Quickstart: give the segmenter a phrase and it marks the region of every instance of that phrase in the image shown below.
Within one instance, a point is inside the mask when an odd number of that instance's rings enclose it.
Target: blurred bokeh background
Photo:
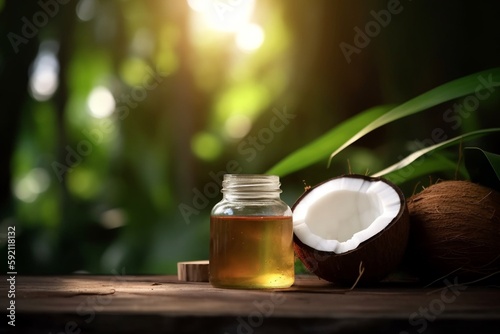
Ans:
[[[208,259],[208,217],[212,206],[219,200],[220,179],[225,172],[263,173],[291,152],[307,144],[347,118],[376,105],[401,103],[450,80],[500,65],[500,3],[494,1],[326,0],[51,0],[30,1],[0,0],[0,97],[2,118],[0,124],[0,216],[1,250],[5,250],[6,227],[16,225],[16,261],[18,273],[33,274],[84,272],[105,274],[110,272],[174,274],[177,261]],[[499,126],[500,93],[494,91],[474,112],[460,118],[460,123],[442,117],[453,101],[386,126],[361,139],[336,157],[328,169],[326,160],[282,178],[283,199],[291,206],[306,184],[313,185],[325,179],[349,172],[378,171],[413,151],[419,142],[429,146],[433,130],[440,127],[448,138],[480,128]],[[470,143],[500,154],[499,137],[489,136]],[[453,170],[401,185],[409,196],[417,184],[455,175]],[[441,153],[458,164],[459,148],[455,147]]]

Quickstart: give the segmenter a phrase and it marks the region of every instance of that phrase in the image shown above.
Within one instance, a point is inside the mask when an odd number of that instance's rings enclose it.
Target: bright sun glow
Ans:
[[[197,20],[202,21],[210,28],[215,30],[233,32],[237,31],[247,24],[252,16],[255,0],[187,0],[189,7],[195,12],[194,14],[198,16]]]
[[[113,96],[107,88],[102,86],[97,86],[99,87],[94,88],[90,94],[87,102],[89,109],[90,113],[93,117],[100,118],[104,118],[110,116],[113,112],[115,108],[115,101]]]
[[[239,31],[236,37],[236,44],[242,51],[249,52],[257,50],[264,42],[265,36],[263,29],[259,25],[255,24],[248,24]]]
[[[210,5],[210,1],[206,0],[187,0],[189,7],[193,10],[197,12],[202,12]]]

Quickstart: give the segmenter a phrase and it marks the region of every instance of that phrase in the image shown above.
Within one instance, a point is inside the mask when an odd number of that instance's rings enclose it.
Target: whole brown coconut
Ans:
[[[328,180],[306,191],[293,206],[294,216],[294,248],[297,256],[309,271],[321,278],[340,286],[367,285],[376,283],[388,275],[400,262],[406,249],[409,231],[409,221],[407,205],[404,196],[398,187],[384,179],[351,174]],[[330,248],[324,245],[337,244],[343,240],[350,240],[358,234],[365,234],[365,239],[357,245],[347,247],[341,252],[334,246]],[[383,215],[386,220],[385,227],[377,232],[368,232]],[[301,235],[304,240],[300,239],[300,228],[296,223],[302,219],[304,225],[309,225],[310,231]],[[374,208],[381,211],[369,217],[365,216]],[[364,226],[360,226],[357,215],[365,217]],[[309,246],[305,241],[309,237],[318,239],[317,243],[309,241]],[[392,206],[393,211],[389,214],[383,207]],[[343,236],[336,235],[340,228],[345,232]],[[390,197],[391,204],[386,204],[384,197]],[[370,193],[374,196],[370,199],[363,196]],[[302,211],[309,211],[306,218]],[[308,207],[302,210],[301,205]],[[340,189],[335,185],[340,184]]]
[[[500,271],[500,193],[486,187],[467,181],[444,181],[433,185],[408,199],[408,207],[410,215],[410,230],[409,257],[419,270],[419,274],[422,278],[435,279],[449,274],[467,280],[474,280],[483,279]]]

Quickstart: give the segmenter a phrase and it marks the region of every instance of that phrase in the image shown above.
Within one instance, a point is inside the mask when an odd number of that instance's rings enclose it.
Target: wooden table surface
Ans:
[[[428,288],[414,287],[402,285],[371,288],[339,289],[313,276],[298,276],[294,285],[290,289],[274,290],[237,290],[212,288],[208,283],[179,282],[175,276],[124,276],[120,275],[100,276],[75,275],[71,276],[16,276],[16,329],[18,333],[244,333],[454,333],[500,333],[500,288],[494,287],[454,286],[452,280],[440,287]],[[3,310],[10,300],[3,291],[0,299]],[[12,330],[4,316],[0,328]]]

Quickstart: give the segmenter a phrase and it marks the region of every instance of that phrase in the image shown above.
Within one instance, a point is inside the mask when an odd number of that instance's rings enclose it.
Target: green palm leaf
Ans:
[[[284,176],[313,164],[322,159],[328,157],[328,152],[334,152],[329,155],[328,165],[333,157],[348,146],[372,131],[384,125],[402,118],[419,112],[448,101],[461,97],[474,94],[479,90],[484,89],[484,81],[489,83],[489,88],[500,86],[500,68],[496,68],[480,72],[443,84],[400,105],[391,109],[385,106],[372,108],[350,118],[311,143],[293,152],[267,171],[268,174],[273,174]]]
[[[355,133],[363,129],[364,125],[379,117],[393,108],[389,106],[380,106],[369,109],[362,113],[358,114],[347,120],[311,143],[297,150],[285,158],[269,170],[266,174],[270,174],[283,176],[311,165],[325,158],[330,154],[332,147],[337,147],[341,145],[350,138],[352,133]]]
[[[495,132],[499,132],[500,128],[493,128],[489,129],[486,129],[475,131],[470,132],[450,139],[428,147],[419,150],[411,154],[397,163],[394,164],[388,167],[383,170],[373,174],[372,176],[377,177],[384,176],[388,175],[408,166],[409,165],[419,158],[429,153],[458,143],[476,138]]]
[[[459,166],[456,161],[439,154],[429,154],[429,155],[416,160],[415,162],[410,164],[404,169],[399,169],[384,175],[383,177],[388,180],[397,185],[401,185],[406,182],[417,179],[421,177],[428,176],[438,172],[454,171],[465,178],[467,178],[468,174],[465,167]]]

